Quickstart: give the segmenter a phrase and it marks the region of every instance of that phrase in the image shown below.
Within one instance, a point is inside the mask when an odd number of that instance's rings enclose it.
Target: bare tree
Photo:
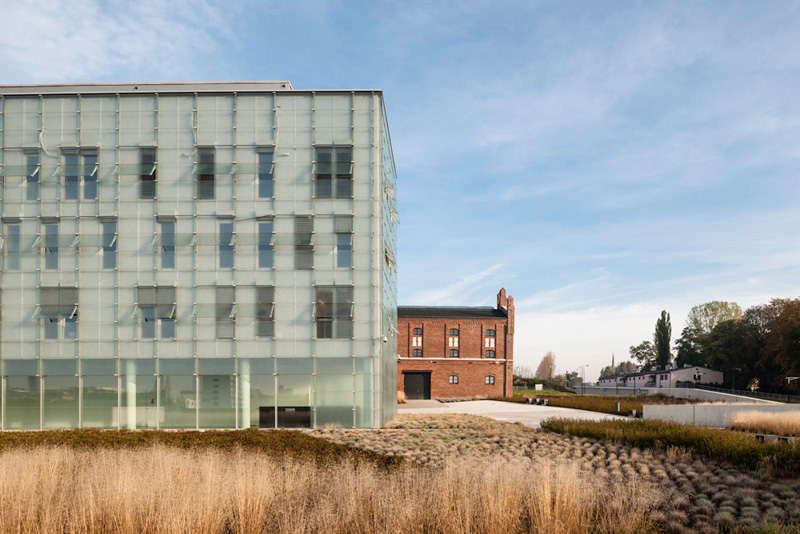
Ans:
[[[535,378],[542,380],[552,380],[554,376],[556,366],[554,353],[548,351],[541,361],[535,374]]]
[[[526,379],[534,378],[534,372],[530,367],[526,366],[514,366],[513,373],[515,377]]]

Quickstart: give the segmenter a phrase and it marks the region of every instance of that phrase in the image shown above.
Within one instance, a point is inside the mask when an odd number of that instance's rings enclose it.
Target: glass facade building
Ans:
[[[393,417],[396,409],[396,176],[382,92],[378,91],[298,91],[287,82],[233,82],[225,83],[0,86],[0,175],[2,179],[2,277],[0,281],[0,363],[3,429],[120,428],[379,427]]]

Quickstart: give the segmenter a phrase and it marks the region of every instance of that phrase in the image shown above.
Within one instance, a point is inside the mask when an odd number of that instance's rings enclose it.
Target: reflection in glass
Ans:
[[[45,376],[43,380],[44,387],[43,404],[43,429],[78,428],[78,409],[79,401],[78,376]]]
[[[39,377],[31,374],[26,376],[6,376],[5,407],[5,429],[40,429],[40,400]]]
[[[200,375],[200,398],[199,423],[201,428],[235,428],[234,395],[235,391],[234,376],[228,374],[224,375]]]

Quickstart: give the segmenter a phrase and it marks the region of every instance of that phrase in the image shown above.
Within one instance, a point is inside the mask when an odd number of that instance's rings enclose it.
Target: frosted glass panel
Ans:
[[[6,405],[5,418],[5,429],[40,429],[40,403],[39,376],[7,376],[5,401]]]
[[[87,428],[109,428],[116,427],[115,415],[118,404],[118,377],[112,374],[107,376],[83,376],[83,386],[82,427]]]
[[[200,375],[200,427],[205,428],[235,428],[234,397],[235,391],[234,376],[226,374],[227,375]]]
[[[78,376],[48,376],[44,378],[43,415],[43,429],[75,428],[78,426],[78,407],[79,403]]]

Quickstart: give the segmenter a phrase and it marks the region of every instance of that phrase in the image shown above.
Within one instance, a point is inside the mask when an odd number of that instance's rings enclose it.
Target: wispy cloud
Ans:
[[[134,2],[105,2],[98,0],[45,0],[38,2],[7,2],[3,9],[4,30],[0,35],[0,60],[4,65],[1,82],[18,83],[127,80],[168,81],[199,75],[203,66],[199,61],[218,58],[221,44],[233,36],[233,23],[240,11],[237,4],[205,0],[145,0]]]
[[[472,305],[484,303],[493,299],[495,294],[500,288],[498,284],[499,279],[509,279],[500,277],[499,273],[503,268],[503,264],[494,264],[478,272],[470,273],[443,287],[427,289],[413,294],[408,303],[404,302],[400,304],[421,305]],[[494,293],[492,293],[490,288],[494,288]],[[487,298],[487,288],[489,292]]]

